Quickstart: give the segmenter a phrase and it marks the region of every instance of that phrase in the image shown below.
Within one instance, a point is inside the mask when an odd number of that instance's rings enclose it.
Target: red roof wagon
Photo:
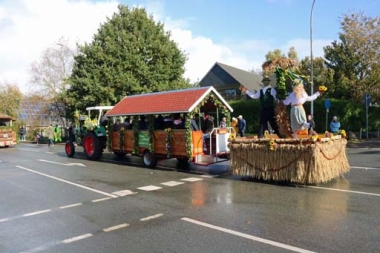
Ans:
[[[213,87],[201,87],[188,89],[127,96],[114,106],[106,115],[113,119],[112,123],[118,120],[121,124],[110,125],[108,129],[109,147],[116,155],[121,156],[128,154],[141,156],[146,167],[152,168],[156,166],[158,159],[177,158],[180,163],[191,161],[198,164],[207,165],[226,160],[229,156],[228,139],[237,135],[229,124],[230,114],[233,110],[230,106]],[[227,128],[218,128],[221,117],[227,117]],[[212,118],[214,118],[214,124],[212,124]]]

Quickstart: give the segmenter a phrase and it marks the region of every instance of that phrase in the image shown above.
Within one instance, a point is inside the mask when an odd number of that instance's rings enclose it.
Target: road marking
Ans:
[[[36,211],[38,212],[29,213],[22,215],[25,217],[32,216],[40,214],[46,213],[51,211],[51,209],[45,209],[47,210]]]
[[[366,167],[351,166],[350,168],[355,169],[370,170],[380,170],[380,168]]]
[[[223,232],[238,236],[255,241],[261,242],[262,243],[267,244],[280,248],[296,252],[305,253],[314,253],[314,252],[285,244],[266,239],[258,237],[232,230],[217,226],[203,222],[184,217],[185,218],[181,218],[181,220],[195,224],[205,227],[209,228]]]
[[[85,186],[75,183],[62,179],[57,177],[51,176],[47,174],[36,171],[20,166],[17,165],[16,167],[20,169],[24,170],[37,174],[50,178],[75,186],[81,188],[98,193],[112,198],[118,198],[118,196],[111,194],[98,190]]]
[[[46,160],[42,159],[38,159],[38,161],[49,163],[61,165],[66,166],[76,166],[87,167],[87,166],[81,163],[61,163],[53,161]]]
[[[61,244],[68,244],[77,241],[85,239],[89,237],[96,236],[102,233],[105,233],[113,231],[130,226],[131,225],[127,223],[123,223],[118,225],[102,229],[101,230],[93,231],[93,233],[88,233],[78,236],[63,240],[50,242],[38,247],[21,252],[22,253],[33,253],[42,251],[46,251],[51,248],[52,248]],[[161,213],[155,215],[140,219],[141,221],[145,221],[149,220],[163,216],[163,214]]]
[[[80,206],[83,204],[81,203],[75,203],[77,204],[73,204],[59,207],[60,209],[64,209],[74,207]]]
[[[179,185],[184,184],[184,182],[170,181],[168,182],[161,183],[161,184],[166,186],[170,186],[170,187]]]
[[[181,179],[182,181],[193,182],[204,180],[201,178],[189,177],[191,178],[187,178]]]
[[[218,175],[201,175],[201,177],[206,178],[215,178],[220,176]]]
[[[23,148],[19,148],[17,149],[26,151],[35,152],[41,152],[38,150],[29,149]]]
[[[62,243],[67,243],[65,244],[71,243],[76,241],[85,239],[94,235],[90,233],[86,233],[88,234],[85,234],[75,237],[63,240]]]
[[[0,219],[0,223],[5,222],[9,220],[9,218],[3,218],[5,219]]]
[[[145,191],[153,191],[155,190],[162,189],[162,187],[155,186],[153,185],[148,185],[150,186],[146,186],[138,188],[137,189]]]
[[[112,198],[109,197],[105,198],[97,199],[90,201],[94,203],[103,201],[111,199]]]
[[[124,196],[137,194],[137,192],[134,192],[130,190],[124,190],[120,191],[117,191],[112,193],[112,194],[122,197]]]
[[[130,224],[125,223],[123,224],[118,225],[103,229],[104,232],[108,232],[120,229],[126,227],[130,226],[128,225]]]
[[[344,190],[342,189],[330,188],[314,186],[302,186],[304,187],[316,189],[326,190],[342,192],[353,193],[365,195],[375,196],[380,197],[380,194],[374,193],[372,193],[357,191]]]
[[[164,215],[161,213],[157,214],[152,216],[150,216],[143,218],[141,218],[140,221],[146,221],[161,217],[162,216]]]

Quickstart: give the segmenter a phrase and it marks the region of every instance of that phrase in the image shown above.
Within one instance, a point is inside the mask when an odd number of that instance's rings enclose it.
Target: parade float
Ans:
[[[287,106],[281,102],[287,95],[287,91],[286,82],[296,79],[301,79],[307,83],[307,78],[297,75],[295,71],[297,63],[293,60],[284,58],[264,62],[263,67],[263,73],[268,74],[275,73],[277,81],[276,85],[277,97],[279,102],[276,105],[276,120],[279,128],[280,136],[274,135],[266,131],[263,138],[242,138],[230,139],[230,171],[232,175],[246,177],[265,181],[286,182],[298,184],[315,184],[324,183],[336,178],[348,172],[350,168],[346,154],[346,134],[343,129],[338,134],[333,134],[328,132],[322,133],[313,132],[309,135],[307,129],[297,132],[297,138],[293,138]],[[324,86],[320,86],[319,91],[323,92],[328,89]]]

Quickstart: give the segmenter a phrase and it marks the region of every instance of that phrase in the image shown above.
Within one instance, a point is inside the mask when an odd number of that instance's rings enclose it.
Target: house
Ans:
[[[248,88],[251,92],[259,91],[263,86],[262,81],[263,77],[262,75],[240,69],[227,65],[222,63],[216,62],[199,83],[201,87],[213,86],[226,100],[243,99],[247,98],[245,94],[241,94],[239,87],[242,85]],[[271,80],[271,85],[275,87],[275,80]]]

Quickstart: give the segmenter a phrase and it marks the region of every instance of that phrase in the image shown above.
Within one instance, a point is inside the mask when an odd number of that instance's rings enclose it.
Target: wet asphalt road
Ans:
[[[42,145],[23,143],[14,148],[0,149],[0,252],[292,252],[380,252],[380,147],[362,147],[348,148],[347,153],[352,170],[343,177],[325,184],[316,186],[296,186],[243,180],[228,174],[228,162],[206,167],[191,167],[189,171],[177,169],[175,161],[161,161],[157,169],[146,169],[141,166],[141,158],[129,157],[119,160],[106,152],[99,162],[86,160],[81,152],[77,152],[75,158],[66,158],[62,146],[49,147]]]

